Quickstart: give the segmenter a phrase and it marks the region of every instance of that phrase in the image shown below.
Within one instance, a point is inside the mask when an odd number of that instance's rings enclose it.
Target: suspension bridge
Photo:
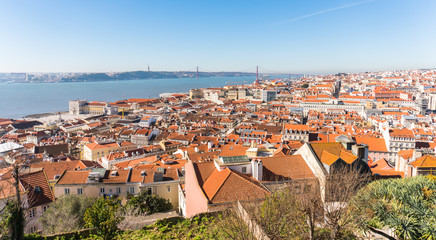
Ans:
[[[313,76],[313,75],[309,74],[299,73],[293,73],[280,71],[276,71],[259,66],[256,66],[252,68],[239,71],[228,71],[230,72],[211,70],[200,66],[196,66],[189,69],[178,71],[179,72],[183,72],[189,74],[194,77],[199,78],[206,75],[207,77],[207,73],[216,73],[224,75],[229,74],[239,74],[254,75],[256,76],[256,80],[267,79],[281,78],[296,79]],[[150,71],[150,66],[147,66],[148,71]]]

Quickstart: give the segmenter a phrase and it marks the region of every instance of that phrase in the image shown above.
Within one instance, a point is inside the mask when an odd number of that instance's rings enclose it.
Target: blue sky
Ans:
[[[0,0],[0,72],[85,72],[144,70],[150,65],[151,70],[193,70],[198,65],[201,71],[254,71],[257,64],[262,72],[317,73],[355,72],[436,67],[436,0],[377,0],[373,1],[347,0],[285,0],[265,1],[250,0],[244,1],[164,0],[148,1],[76,0],[14,1]]]

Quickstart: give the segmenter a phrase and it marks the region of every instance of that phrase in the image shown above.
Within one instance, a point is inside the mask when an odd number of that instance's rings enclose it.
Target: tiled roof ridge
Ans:
[[[44,175],[45,181],[46,179],[47,184],[50,185],[49,183],[49,180],[46,174],[44,169],[42,167],[42,171]],[[51,196],[50,196],[53,202],[55,199],[54,193],[53,191],[50,187],[50,186],[49,187],[49,191],[50,189]]]
[[[317,142],[313,143],[310,144],[316,144],[321,145],[322,144],[323,145],[332,144],[330,145],[337,144],[339,143],[337,142]]]
[[[340,160],[340,156],[338,156],[325,150],[324,148],[322,151],[322,153],[320,157],[321,162],[324,163],[323,160],[322,162],[323,158],[325,162],[325,160],[326,156],[328,158],[333,158],[333,157],[337,159],[335,160],[330,163],[325,163],[326,164],[330,165],[337,161],[339,158]]]
[[[214,192],[210,198],[211,203],[212,201],[216,195],[223,186],[231,174],[233,172],[228,168],[227,167],[221,171],[228,171],[227,176],[225,176],[225,178],[220,185]],[[208,178],[204,181],[206,182],[210,176],[211,175],[214,173],[210,174]],[[218,169],[217,171],[219,171]],[[204,184],[203,185],[204,187]]]
[[[246,181],[250,183],[255,185],[262,190],[266,191],[265,189],[261,187],[259,182],[257,180],[256,182],[252,181],[251,180],[249,177],[243,174],[236,171],[234,171],[230,169],[229,169],[230,171],[240,178],[241,178]]]
[[[425,155],[417,159],[413,162],[410,164],[414,167],[419,167],[423,166],[426,161],[429,160],[435,160],[436,162],[436,157],[428,154],[426,155]]]
[[[346,150],[341,150],[340,153],[339,157],[343,160],[345,161],[346,160],[342,158],[343,153],[346,157],[350,157],[351,159],[351,157],[355,158],[353,159],[353,163],[357,158],[358,160],[358,157],[351,153]]]
[[[49,203],[43,200],[45,199],[50,201],[51,203],[55,198],[51,189],[49,185],[49,182],[44,170],[42,168],[41,170],[33,171],[22,174],[20,182],[24,188],[26,185],[26,192],[28,192],[31,194],[28,197],[31,202],[29,202],[29,206],[32,207],[38,206],[42,204]],[[38,187],[41,189],[42,195],[38,196],[33,194],[36,193],[36,187]]]

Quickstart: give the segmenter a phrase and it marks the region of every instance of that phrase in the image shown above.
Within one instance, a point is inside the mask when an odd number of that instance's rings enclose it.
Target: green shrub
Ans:
[[[140,194],[130,199],[127,204],[126,207],[133,207],[134,209],[138,209],[141,214],[150,214],[167,211],[171,210],[173,207],[169,200],[160,197],[156,195],[150,195],[145,192],[141,192]]]
[[[436,205],[436,181],[431,177],[418,176],[413,178],[381,180],[373,182],[366,187],[360,190],[351,203],[357,226],[363,230],[371,230],[371,228],[381,228],[388,227],[394,230],[396,236],[402,239],[436,239]]]
[[[117,210],[121,207],[120,200],[116,199],[111,199],[99,198],[94,204],[94,205],[86,210],[84,218],[86,225],[84,226],[91,228],[95,228],[97,235],[105,240],[113,239],[116,235],[118,231],[117,224],[123,219],[117,215]]]

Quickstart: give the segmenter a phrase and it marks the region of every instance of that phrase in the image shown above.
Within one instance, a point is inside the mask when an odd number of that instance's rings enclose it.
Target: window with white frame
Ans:
[[[82,188],[78,188],[77,191],[77,195],[82,195],[83,193],[83,189]]]
[[[64,190],[64,194],[67,195],[71,194],[70,193],[70,189],[69,188],[65,188]]]
[[[100,193],[103,194],[105,193],[105,188],[100,188]]]

